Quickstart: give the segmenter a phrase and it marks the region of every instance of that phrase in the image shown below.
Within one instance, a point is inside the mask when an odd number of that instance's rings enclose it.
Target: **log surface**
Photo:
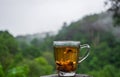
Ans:
[[[73,77],[93,77],[85,74],[77,74]],[[51,75],[39,76],[42,77],[58,77],[58,75],[57,74],[53,74]]]

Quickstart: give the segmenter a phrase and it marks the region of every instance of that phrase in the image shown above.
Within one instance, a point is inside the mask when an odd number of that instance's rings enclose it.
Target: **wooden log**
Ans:
[[[77,74],[73,77],[93,77],[85,74]],[[58,75],[57,74],[53,74],[51,75],[39,76],[42,77],[58,77]]]

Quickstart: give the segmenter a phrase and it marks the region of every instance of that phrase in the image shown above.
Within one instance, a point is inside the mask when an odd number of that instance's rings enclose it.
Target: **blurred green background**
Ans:
[[[39,76],[51,74],[56,73],[53,52],[53,41],[56,40],[70,40],[81,41],[81,44],[88,43],[91,47],[90,52],[91,50],[89,57],[78,66],[77,73],[87,74],[92,76],[95,77],[120,77],[120,29],[119,25],[120,21],[120,17],[119,13],[115,13],[119,10],[115,10],[118,8],[114,8],[114,4],[110,9],[114,13],[109,12],[105,12],[98,14],[93,14],[85,16],[81,19],[77,21],[72,22],[68,25],[65,21],[63,24],[63,27],[61,28],[57,34],[55,34],[51,35],[50,33],[46,33],[45,37],[43,38],[39,38],[31,35],[21,36],[14,37],[9,31],[0,31],[0,77],[39,77]],[[118,6],[118,7],[120,11],[120,6]],[[111,0],[111,2],[112,4],[112,0]],[[120,4],[119,0],[118,1]]]

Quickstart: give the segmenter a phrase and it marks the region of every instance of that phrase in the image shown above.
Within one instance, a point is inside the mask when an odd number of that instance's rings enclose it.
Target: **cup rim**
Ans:
[[[79,46],[80,45],[80,41],[53,41],[53,45],[56,46]]]

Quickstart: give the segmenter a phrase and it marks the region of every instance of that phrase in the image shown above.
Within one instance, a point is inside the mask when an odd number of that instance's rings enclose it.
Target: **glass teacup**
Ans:
[[[88,57],[89,53],[90,46],[87,44],[80,45],[80,42],[78,41],[55,41],[53,42],[54,50],[54,55],[56,66],[57,72],[58,70],[58,75],[61,76],[75,76],[77,67],[79,63],[80,63]],[[80,55],[79,57],[80,51],[82,48],[86,48],[87,50],[85,54],[81,59]]]

